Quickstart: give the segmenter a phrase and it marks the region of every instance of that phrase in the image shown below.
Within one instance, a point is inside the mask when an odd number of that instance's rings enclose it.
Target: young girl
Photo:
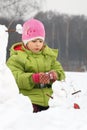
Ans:
[[[25,22],[23,26],[22,38],[22,42],[14,44],[11,48],[10,51],[10,56],[7,62],[8,67],[10,68],[14,76],[18,86],[20,93],[21,93],[26,96],[27,96],[31,99],[33,107],[33,112],[37,112],[48,109],[49,108],[48,103],[50,96],[51,94],[52,96],[52,90],[51,86],[54,81],[59,80],[64,80],[65,78],[65,74],[63,68],[59,62],[57,60],[58,50],[49,48],[45,42],[45,30],[44,26],[42,22],[36,19],[30,19]]]

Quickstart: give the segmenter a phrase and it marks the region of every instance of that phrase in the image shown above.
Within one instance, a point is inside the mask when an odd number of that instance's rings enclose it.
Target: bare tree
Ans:
[[[6,17],[12,19],[20,19],[18,18],[23,19],[27,19],[31,17],[33,17],[33,15],[36,15],[34,14],[42,10],[44,2],[46,1],[44,0],[24,0],[26,1],[22,0],[0,0],[0,17]]]

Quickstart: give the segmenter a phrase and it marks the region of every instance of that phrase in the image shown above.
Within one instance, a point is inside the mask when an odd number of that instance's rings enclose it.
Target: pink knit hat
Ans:
[[[39,38],[43,40],[45,39],[45,29],[43,23],[36,19],[31,19],[27,21],[23,24],[23,27],[22,40],[25,45],[28,44],[26,43],[37,38]]]

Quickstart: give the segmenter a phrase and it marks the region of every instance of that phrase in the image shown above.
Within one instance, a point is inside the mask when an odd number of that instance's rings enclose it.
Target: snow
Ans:
[[[63,82],[55,81],[52,86],[53,91],[54,91],[53,95],[53,99],[50,98],[49,103],[50,107],[48,110],[36,113],[32,113],[32,107],[31,102],[29,98],[20,94],[17,85],[11,72],[5,63],[6,57],[6,49],[8,42],[8,32],[4,31],[8,29],[3,25],[0,25],[0,57],[1,55],[0,64],[0,130],[35,130],[49,130],[47,129],[54,130],[86,130],[87,128],[87,114],[86,116],[87,110],[87,72],[65,72],[66,74],[66,80]],[[74,109],[73,104],[73,103],[77,103],[80,107],[80,109]],[[80,90],[82,91],[78,93],[74,95],[72,95],[72,91],[77,91]]]

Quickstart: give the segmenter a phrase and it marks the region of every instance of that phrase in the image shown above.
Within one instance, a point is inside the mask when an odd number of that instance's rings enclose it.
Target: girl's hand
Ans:
[[[50,78],[49,74],[43,73],[45,72],[39,72],[41,73],[36,73],[32,75],[33,80],[35,83],[44,84],[49,84],[50,82]]]
[[[57,73],[53,70],[49,72],[50,80],[52,82],[56,81],[58,78],[58,77]]]

